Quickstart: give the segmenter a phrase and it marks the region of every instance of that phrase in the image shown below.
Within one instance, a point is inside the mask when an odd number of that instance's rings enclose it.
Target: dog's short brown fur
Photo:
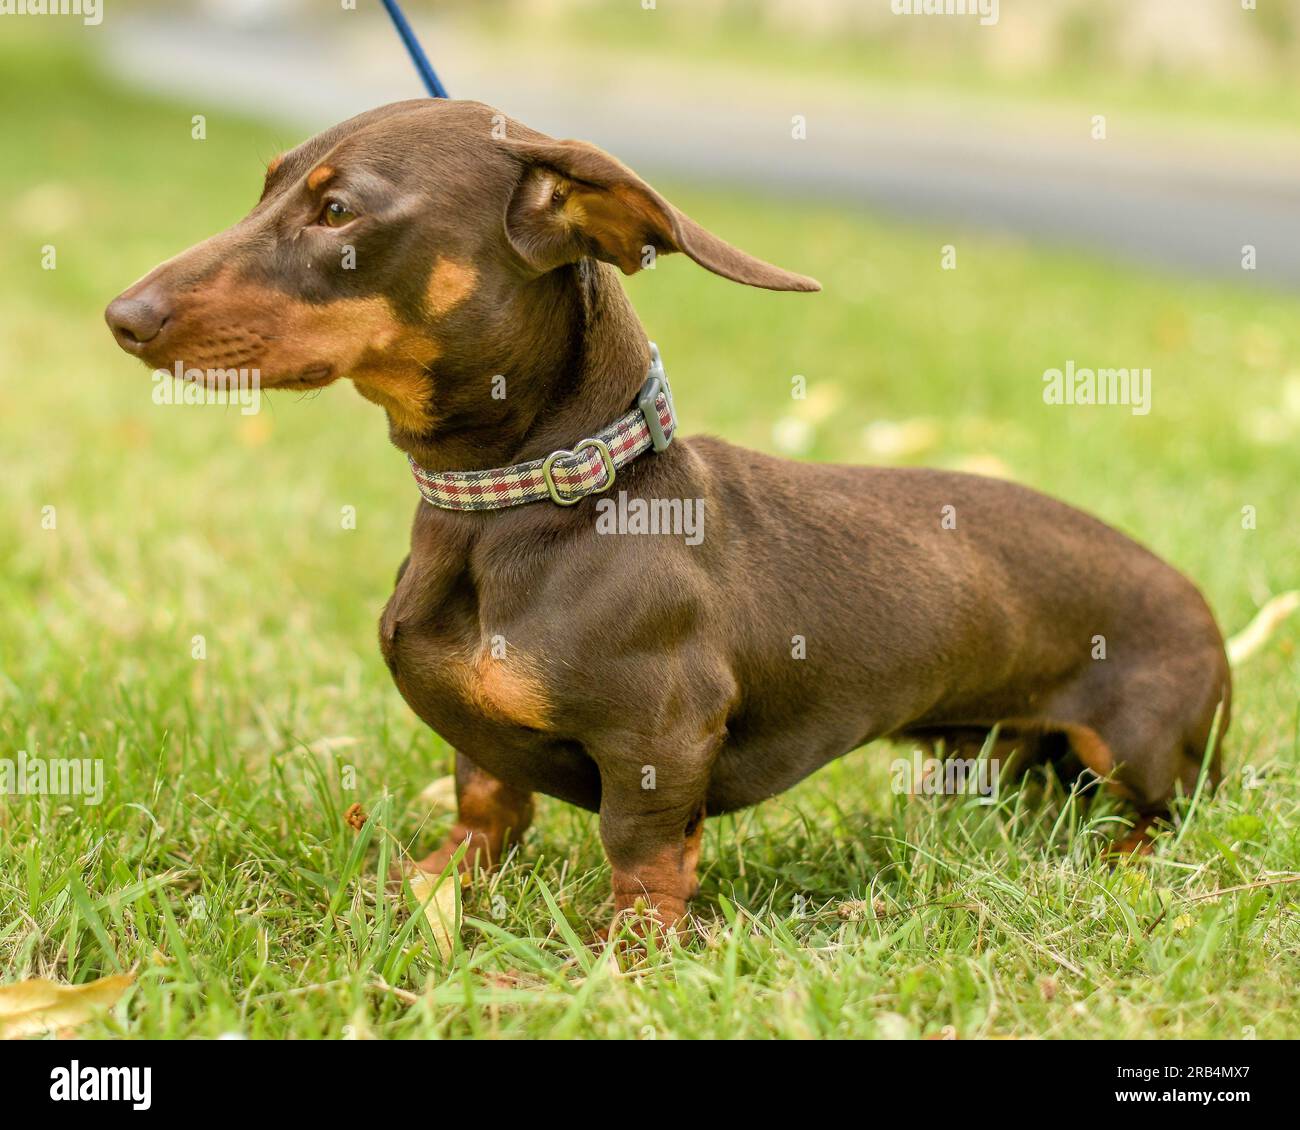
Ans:
[[[492,864],[530,822],[534,790],[598,811],[618,913],[644,902],[665,921],[680,919],[695,888],[702,819],[777,795],[825,763],[881,735],[966,749],[1000,723],[1000,747],[1108,774],[1146,816],[1195,784],[1219,703],[1226,727],[1230,684],[1221,635],[1197,589],[1169,566],[1094,518],[1016,484],[948,472],[796,464],[696,436],[634,461],[617,478],[633,498],[703,499],[707,535],[697,547],[673,537],[596,537],[594,501],[465,513],[418,505],[410,551],[379,627],[382,652],[400,691],[419,716],[456,747],[459,823],[424,866],[440,870],[465,839],[468,863]],[[345,376],[388,413],[392,441],[430,470],[488,468],[541,457],[596,432],[628,409],[648,369],[648,342],[611,265],[632,273],[654,253],[682,252],[718,275],[767,289],[815,291],[818,284],[747,256],[699,227],[616,161],[590,145],[546,139],[473,103],[418,100],[384,107],[337,126],[272,161],[261,200],[242,222],[157,268],[110,304],[107,317],[121,346],[154,366],[259,367],[264,387],[315,388]],[[341,265],[343,245],[355,247],[355,270]],[[506,376],[508,396],[493,397],[495,375]]]

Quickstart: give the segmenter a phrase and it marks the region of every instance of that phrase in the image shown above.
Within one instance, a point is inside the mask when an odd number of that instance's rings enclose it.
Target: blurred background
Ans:
[[[451,94],[490,102],[539,129],[603,144],[722,237],[825,284],[814,298],[738,288],[675,259],[626,283],[676,385],[686,427],[799,458],[934,464],[1014,477],[1093,511],[1150,544],[1200,581],[1230,631],[1275,593],[1300,584],[1300,533],[1291,508],[1300,465],[1300,368],[1296,347],[1300,248],[1300,0],[1248,9],[1225,0],[1004,0],[988,24],[978,15],[906,15],[903,0],[497,0],[410,0],[408,11]],[[0,16],[0,101],[9,238],[0,243],[0,417],[7,664],[0,694],[23,704],[2,726],[44,708],[62,730],[65,681],[89,671],[98,697],[138,664],[156,687],[177,680],[176,701],[141,715],[160,724],[216,692],[204,680],[226,663],[219,690],[266,700],[261,734],[358,729],[356,701],[334,719],[322,687],[366,684],[365,702],[412,727],[371,645],[372,625],[402,554],[415,494],[378,414],[343,381],[313,398],[270,395],[260,412],[155,406],[146,373],[115,349],[100,316],[109,298],[158,262],[238,219],[258,197],[265,162],[318,129],[370,106],[424,92],[378,0],[206,0],[191,3],[106,0],[98,24],[73,16]],[[1152,410],[1043,404],[1042,373],[1068,363],[1152,368]],[[281,678],[284,632],[304,650],[293,677]],[[196,667],[187,642],[196,634],[225,642]],[[358,530],[339,529],[342,506],[357,506]],[[56,507],[58,533],[41,529],[46,507]],[[792,375],[806,378],[807,398],[790,397]]]
[[[749,252],[822,281],[820,295],[771,294],[729,284],[676,255],[625,283],[672,380],[684,429],[803,459],[945,466],[1012,478],[1092,511],[1150,546],[1197,580],[1229,634],[1278,593],[1300,587],[1300,0],[1001,0],[997,17],[898,15],[891,0],[408,0],[408,11],[452,96],[486,100],[542,131],[601,143],[702,224]],[[409,714],[378,655],[374,627],[405,551],[417,493],[379,413],[343,381],[315,395],[268,394],[256,416],[232,407],[155,405],[147,371],[117,350],[101,318],[106,302],[157,263],[239,219],[257,200],[268,160],[347,114],[424,92],[378,0],[104,2],[100,23],[69,16],[0,16],[0,178],[6,209],[0,281],[0,749],[106,759],[110,799],[97,810],[0,807],[0,875],[56,875],[71,860],[104,860],[85,880],[94,891],[128,884],[123,865],[187,875],[257,871],[267,843],[315,883],[326,842],[347,853],[312,771],[346,760],[364,800],[391,789],[403,837],[436,840],[440,821],[412,797],[450,766],[450,751]],[[1233,797],[1247,825],[1216,816],[1215,843],[1225,854],[1294,810],[1299,764],[1295,617],[1238,674],[1226,772],[1256,774]],[[827,897],[860,879],[807,866],[794,838],[761,834],[799,806],[837,828],[844,810],[878,821],[891,805],[883,758],[841,761],[747,821],[755,898],[778,874]],[[1151,369],[1151,409],[1044,404],[1043,373],[1068,364]],[[538,827],[548,867],[601,874],[592,820],[550,803]],[[286,891],[277,871],[258,911],[315,937],[314,908]],[[236,964],[263,946],[261,917],[239,917],[241,931],[190,942]],[[51,947],[27,929],[0,932],[0,950],[20,970]],[[241,1007],[220,971],[206,982],[203,999]],[[1277,978],[1245,961],[1266,992]],[[589,883],[592,916],[606,887]]]
[[[1102,515],[1165,554],[1201,583],[1230,631],[1275,593],[1300,584],[1300,530],[1292,512],[1300,462],[1300,363],[1297,359],[1300,0],[1248,8],[1221,0],[1004,0],[989,24],[976,15],[905,15],[902,0],[527,0],[409,2],[408,10],[452,95],[487,100],[539,129],[603,144],[722,237],[825,284],[814,298],[738,288],[675,259],[626,283],[674,381],[687,428],[800,458],[934,464],[1014,477]],[[63,733],[69,680],[92,679],[94,704],[134,670],[151,672],[143,693],[174,683],[172,700],[140,715],[161,728],[213,694],[248,694],[262,703],[260,735],[357,730],[359,704],[394,714],[409,739],[420,741],[370,643],[416,496],[379,415],[343,381],[314,397],[268,396],[261,412],[155,406],[146,373],[115,349],[100,316],[106,301],[156,263],[238,219],[258,197],[265,162],[321,127],[373,105],[423,92],[379,1],[209,0],[193,3],[106,0],[98,24],[70,15],[0,17],[0,106],[9,237],[0,243],[0,434],[3,438],[4,679],[4,726],[30,726],[34,711]],[[1043,372],[1075,364],[1151,368],[1152,410],[1043,404]],[[367,686],[333,718],[327,686]],[[292,677],[281,674],[285,632],[303,651]],[[196,667],[189,639],[223,640]],[[358,530],[339,529],[342,506],[357,507]],[[245,703],[231,717],[246,732],[257,714]],[[806,378],[807,398],[790,397],[792,375]]]
[[[1271,143],[1270,125],[1287,131],[1297,120],[1297,4],[1272,2],[1253,12],[1230,0],[985,0],[984,15],[902,15],[926,0],[710,0],[643,5],[640,0],[520,0],[470,3],[429,1],[410,5],[453,95],[487,101],[548,133],[590,139],[659,174],[870,205],[898,215],[999,228],[1203,271],[1240,271],[1232,241],[1300,245],[1296,153]],[[319,0],[206,0],[200,5],[113,6],[102,55],[114,73],[127,82],[316,129],[364,108],[420,92],[373,0],[345,8]],[[1300,285],[1296,256],[1263,255],[1258,278]],[[808,122],[807,137],[797,150],[787,144],[793,114]],[[1104,117],[1105,146],[1094,136],[1093,115]]]

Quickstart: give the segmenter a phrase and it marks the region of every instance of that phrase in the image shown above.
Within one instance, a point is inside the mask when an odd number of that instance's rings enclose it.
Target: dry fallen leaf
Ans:
[[[344,822],[356,832],[360,832],[368,818],[367,814],[360,803],[353,803],[346,811],[344,815]]]
[[[418,872],[408,877],[411,889],[422,906],[435,941],[444,960],[451,955],[453,948],[452,936],[456,926],[456,894],[461,876],[454,874],[439,881],[439,876]]]
[[[1269,640],[1277,629],[1300,605],[1300,591],[1292,590],[1270,599],[1243,630],[1229,639],[1226,649],[1230,665],[1235,667],[1251,656]]]
[[[85,984],[64,985],[44,979],[32,979],[0,987],[0,1038],[12,1039],[75,1027],[93,1018],[97,1012],[112,1007],[134,980],[134,973],[106,977]]]

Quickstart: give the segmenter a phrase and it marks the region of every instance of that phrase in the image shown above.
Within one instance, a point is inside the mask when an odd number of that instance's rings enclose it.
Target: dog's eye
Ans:
[[[355,214],[339,201],[333,200],[327,203],[322,214],[322,221],[326,226],[335,227],[340,227],[350,222],[355,218]]]

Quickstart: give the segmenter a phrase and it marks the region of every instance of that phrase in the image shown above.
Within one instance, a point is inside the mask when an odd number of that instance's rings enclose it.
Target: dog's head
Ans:
[[[658,255],[679,251],[723,277],[771,290],[819,290],[817,282],[755,259],[715,237],[677,210],[627,168],[593,145],[548,139],[477,103],[423,99],[389,105],[337,125],[270,162],[260,201],[240,223],[160,265],[108,304],[106,318],[120,347],[154,367],[210,370],[257,369],[262,388],[316,389],[344,376],[395,414],[417,413],[433,391],[428,380],[447,348],[509,335],[521,292],[543,277],[588,257],[615,264],[628,274],[652,264]]]

